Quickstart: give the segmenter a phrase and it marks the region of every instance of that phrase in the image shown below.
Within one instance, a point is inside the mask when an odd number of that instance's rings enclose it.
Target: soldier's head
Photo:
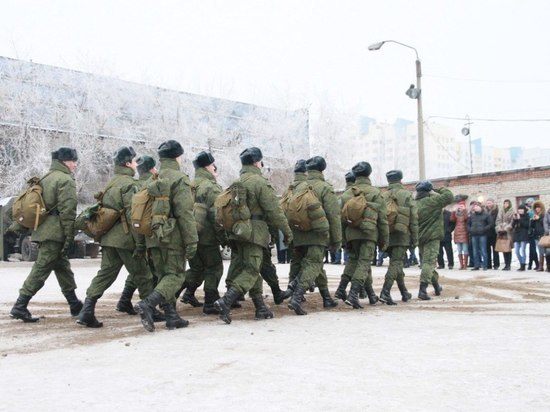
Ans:
[[[262,158],[263,160],[263,155],[260,149],[256,147],[251,147],[244,150],[240,153],[240,159],[242,165],[254,165],[259,168],[263,167]]]
[[[156,173],[156,168],[155,170],[156,163],[154,159],[150,156],[146,155],[140,155],[136,160],[137,167],[137,171],[140,175],[147,172]]]
[[[432,191],[433,190],[433,186],[431,182],[428,180],[423,180],[425,181],[421,181],[416,184],[415,189],[417,193],[428,193]]]
[[[362,161],[352,167],[352,171],[356,178],[359,177],[369,177],[372,171],[371,165],[368,162]]]
[[[401,170],[391,170],[386,173],[386,176],[388,183],[400,183],[403,177],[403,174]]]
[[[327,164],[324,158],[320,156],[315,156],[313,157],[312,157],[306,161],[306,170],[309,171],[316,171],[323,172],[326,168]]]
[[[195,157],[193,161],[193,165],[195,169],[204,168],[208,171],[215,176],[216,174],[217,168],[215,164],[215,160],[213,156],[210,152],[202,151]]]
[[[57,160],[65,164],[73,174],[76,170],[78,158],[77,150],[69,147],[60,147],[51,153],[52,160]]]
[[[136,170],[137,165],[135,160],[136,154],[135,150],[130,146],[124,146],[115,151],[113,156],[114,164],[117,166],[123,166]]]
[[[184,152],[184,150],[180,143],[175,140],[169,140],[164,142],[158,147],[157,152],[160,159],[176,159],[181,164],[181,157]]]
[[[345,179],[346,183],[355,183],[356,179],[354,173],[350,171],[345,174]]]
[[[294,169],[294,173],[304,173],[307,171],[306,166],[306,160],[302,159],[299,159],[295,164]]]

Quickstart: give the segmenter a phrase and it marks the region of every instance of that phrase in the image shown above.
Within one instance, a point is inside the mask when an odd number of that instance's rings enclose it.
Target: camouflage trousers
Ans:
[[[154,290],[161,294],[165,303],[176,305],[176,294],[180,289],[185,279],[185,275],[186,261],[184,255],[183,250],[162,248],[150,248],[149,251],[155,270],[158,280]]]
[[[199,287],[204,280],[204,289],[205,293],[218,294],[218,288],[223,272],[223,262],[219,245],[198,245],[197,252],[193,258],[189,260],[189,268],[186,273],[185,278],[185,283],[188,287],[195,288]]]
[[[351,281],[356,280],[365,285],[365,287],[371,287],[373,283],[371,265],[374,257],[376,246],[375,242],[367,240],[354,240],[350,242],[351,248],[349,251],[349,258],[346,264],[342,278]]]
[[[437,257],[439,252],[440,241],[437,239],[431,240],[424,244],[419,244],[419,251],[421,258],[422,263],[421,266],[420,282],[429,284],[434,281],[438,281],[439,275],[437,271],[435,270]]]
[[[402,280],[404,277],[404,260],[408,247],[406,246],[392,246],[388,248],[387,252],[389,256],[389,266],[385,276],[385,280],[393,281]]]
[[[261,295],[263,290],[263,281],[260,273],[264,256],[264,248],[253,243],[236,241],[231,241],[231,261],[226,281],[227,288],[234,287],[244,294],[248,292],[251,297]]]

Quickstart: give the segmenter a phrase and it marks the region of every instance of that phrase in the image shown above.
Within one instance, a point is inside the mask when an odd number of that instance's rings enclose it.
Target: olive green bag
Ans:
[[[217,224],[223,227],[227,232],[232,234],[241,240],[248,241],[252,238],[252,225],[250,220],[251,214],[247,204],[247,190],[239,179],[233,183],[216,198],[214,205],[216,209],[216,220]]]
[[[306,232],[310,231],[321,232],[328,231],[330,226],[324,210],[311,185],[307,185],[305,188],[292,194],[287,203],[288,205],[286,213],[287,219],[290,227],[297,230]]]

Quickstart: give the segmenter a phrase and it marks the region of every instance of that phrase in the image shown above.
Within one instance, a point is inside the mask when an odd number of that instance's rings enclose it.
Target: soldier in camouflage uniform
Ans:
[[[78,316],[77,323],[90,328],[99,328],[104,325],[95,318],[95,308],[97,301],[114,282],[123,266],[127,269],[137,286],[141,297],[145,298],[151,293],[153,285],[152,275],[148,269],[144,256],[145,248],[143,237],[134,233],[128,223],[131,219],[131,201],[138,188],[133,177],[137,166],[135,158],[136,154],[133,148],[124,146],[116,151],[113,158],[115,166],[114,175],[108,184],[102,198],[103,207],[122,212],[119,220],[101,237],[100,242],[102,248],[101,267],[89,286],[83,308]]]
[[[382,194],[385,200],[392,196],[400,210],[405,211],[409,218],[408,228],[408,232],[394,230],[390,232],[389,245],[387,250],[390,260],[388,269],[385,276],[385,281],[379,299],[389,305],[397,304],[392,299],[390,292],[394,281],[396,281],[402,297],[402,301],[406,302],[412,298],[405,285],[403,267],[407,249],[410,247],[416,248],[418,244],[418,217],[416,203],[413,198],[412,193],[405,189],[401,182],[403,175],[401,170],[393,170],[386,173],[386,177],[389,184],[387,191]]]
[[[325,181],[323,172],[326,168],[326,160],[320,156],[316,156],[307,160],[306,165],[308,176],[307,181],[301,183],[294,188],[296,194],[306,189],[308,185],[311,186],[325,213],[328,221],[327,231],[301,231],[293,228],[293,256],[299,262],[300,274],[293,281],[296,285],[293,289],[292,298],[287,307],[294,310],[297,315],[304,315],[308,313],[299,305],[304,301],[304,292],[315,283],[318,287],[324,303],[324,307],[333,307],[338,305],[330,296],[326,274],[323,268],[324,254],[327,247],[334,251],[341,247],[342,233],[339,204],[332,185]]]
[[[185,261],[193,258],[197,251],[198,235],[195,221],[193,215],[193,198],[191,190],[191,183],[187,175],[180,170],[184,151],[180,143],[174,140],[169,140],[159,145],[158,152],[160,165],[158,178],[169,186],[169,203],[170,207],[169,220],[174,218],[174,230],[169,233],[160,241],[155,235],[146,238],[146,244],[154,266],[158,281],[152,293],[135,306],[142,319],[143,326],[150,332],[154,331],[154,308],[160,304],[166,316],[166,325],[168,329],[182,328],[188,326],[189,322],[181,318],[176,311],[176,293],[181,287],[185,278]]]
[[[116,307],[116,310],[131,315],[138,315],[131,302],[134,293],[137,288],[136,284],[133,279],[133,275],[130,273],[127,277],[123,291]],[[136,183],[138,190],[142,189],[148,179],[157,174],[156,163],[152,157],[145,155],[143,155],[136,158],[137,170],[139,177]],[[154,272],[151,270],[153,277],[153,284],[156,284],[156,280],[154,276]],[[152,269],[150,264],[148,269]]]
[[[363,230],[359,227],[354,227],[345,223],[345,239],[351,247],[348,260],[338,288],[338,295],[345,295],[346,284],[351,281],[351,288],[345,303],[357,309],[362,307],[359,301],[359,295],[362,285],[364,285],[371,304],[375,304],[378,299],[372,287],[372,278],[371,265],[377,243],[380,250],[385,250],[389,240],[389,233],[386,212],[386,205],[379,189],[372,186],[369,178],[372,168],[368,162],[360,162],[351,168],[356,180],[354,186],[362,191],[367,201],[377,206],[376,229],[368,231]],[[351,187],[341,197],[342,206],[354,196]]]
[[[232,254],[228,277],[232,279],[230,286],[223,298],[217,300],[214,304],[220,312],[220,318],[227,323],[231,323],[230,310],[232,305],[240,295],[248,292],[254,303],[256,310],[255,319],[268,319],[273,317],[272,313],[264,303],[262,295],[262,287],[263,281],[260,275],[261,268],[264,257],[264,249],[268,248],[270,240],[269,226],[284,233],[286,245],[292,240],[292,234],[274,191],[266,178],[262,176],[261,170],[263,166],[261,150],[255,146],[244,150],[240,155],[242,167],[239,180],[247,192],[247,205],[251,215],[250,223],[252,227],[250,240],[245,240],[232,233],[229,235]]]
[[[195,178],[192,184],[192,191],[194,198],[199,241],[196,255],[189,260],[189,268],[186,273],[184,285],[187,288],[182,297],[181,302],[190,304],[195,307],[203,306],[203,314],[220,314],[214,306],[214,302],[219,298],[218,286],[223,274],[223,263],[220,246],[227,243],[226,235],[222,227],[216,224],[216,210],[214,204],[215,200],[222,191],[222,187],[216,182],[217,170],[214,158],[210,152],[201,151],[192,162],[195,168]],[[204,280],[204,286],[205,300],[204,305],[195,298],[194,293]]]
[[[73,175],[76,169],[78,158],[76,150],[68,147],[61,147],[52,153],[52,160],[49,173],[39,182],[43,189],[42,194],[46,208],[49,212],[45,220],[32,235],[32,240],[39,242],[39,251],[37,259],[34,264],[19,293],[19,297],[10,312],[10,317],[28,322],[37,322],[40,318],[33,318],[27,307],[30,300],[43,286],[50,273],[54,271],[62,292],[70,306],[71,316],[77,316],[83,304],[75,295],[76,284],[67,254],[74,241],[74,222],[76,215],[77,200],[76,187]]]
[[[444,187],[435,189],[430,181],[421,181],[416,186],[416,199],[418,211],[419,239],[419,249],[422,262],[421,266],[420,285],[418,298],[422,300],[429,300],[430,298],[427,293],[427,288],[430,283],[433,285],[436,295],[440,295],[442,288],[438,283],[439,275],[435,269],[437,256],[439,251],[439,242],[443,239],[444,235],[443,208],[453,202],[453,193],[448,189]]]

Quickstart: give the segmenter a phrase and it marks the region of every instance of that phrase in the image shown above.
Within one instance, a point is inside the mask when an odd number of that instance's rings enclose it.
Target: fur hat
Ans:
[[[327,164],[324,158],[320,156],[314,156],[306,161],[306,168],[308,171],[311,170],[316,170],[322,172],[326,169]]]
[[[352,171],[357,179],[357,177],[369,177],[372,171],[371,165],[368,162],[362,161],[353,166]]]
[[[204,151],[199,152],[193,161],[194,168],[196,169],[201,168],[212,164],[216,161],[215,160],[211,153]]]
[[[137,166],[137,170],[139,174],[145,173],[150,171],[151,169],[155,167],[156,163],[154,159],[150,156],[146,155],[142,155],[136,159]]]
[[[164,142],[158,147],[157,152],[160,158],[165,158],[172,159],[176,158],[180,156],[184,153],[184,150],[180,143],[174,140],[169,140]]]
[[[59,147],[59,148],[51,153],[52,157],[52,160],[67,161],[78,161],[78,155],[76,149],[75,149],[68,147]]]
[[[426,181],[420,181],[420,182],[416,184],[415,189],[418,192],[430,192],[433,190],[433,186],[431,182],[428,180],[424,180]]]
[[[354,174],[350,171],[345,174],[345,179],[346,183],[355,183],[356,179]]]
[[[127,162],[131,162],[134,157],[136,156],[136,152],[134,150],[131,146],[124,146],[120,148],[114,153],[113,157],[114,163],[115,165],[124,166]]]
[[[391,170],[386,173],[386,176],[388,183],[397,183],[401,181],[403,177],[403,174],[401,170]]]
[[[301,159],[297,161],[294,167],[294,173],[305,173],[307,169],[306,168],[306,160],[302,159]]]
[[[240,153],[240,158],[242,166],[243,165],[251,165],[263,159],[263,155],[260,149],[256,147],[251,147],[244,150]]]

